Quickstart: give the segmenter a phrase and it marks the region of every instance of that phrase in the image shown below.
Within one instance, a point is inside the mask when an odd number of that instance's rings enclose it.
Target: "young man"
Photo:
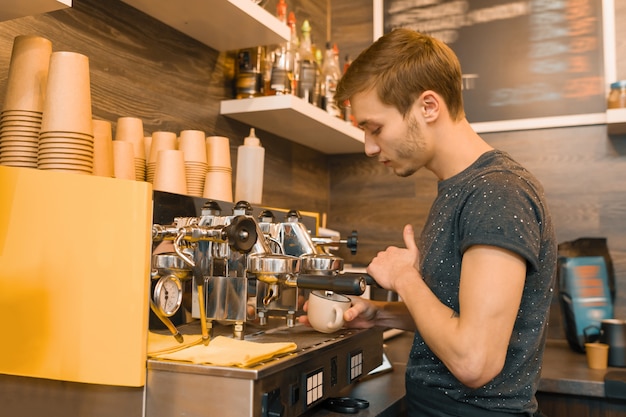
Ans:
[[[537,413],[538,405],[535,396],[540,374],[555,275],[557,248],[554,230],[541,185],[531,174],[505,153],[494,149],[473,131],[465,117],[462,100],[460,63],[450,48],[434,38],[407,29],[397,29],[380,38],[352,63],[338,86],[336,98],[339,103],[349,100],[353,114],[365,135],[365,153],[391,168],[399,176],[408,176],[425,167],[438,177],[438,194],[417,245],[412,226],[404,226],[403,237],[406,248],[390,247],[375,257],[366,270],[381,287],[397,292],[403,302],[374,302],[354,297],[353,306],[345,313],[346,325],[353,327],[388,326],[416,331],[407,365],[406,380],[406,400],[410,416],[530,416]]]

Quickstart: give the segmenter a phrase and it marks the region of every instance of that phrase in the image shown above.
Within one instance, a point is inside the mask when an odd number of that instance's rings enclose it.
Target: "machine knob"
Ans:
[[[244,253],[249,252],[255,245],[257,238],[256,222],[251,218],[243,216],[235,216],[229,225],[224,228],[227,236],[229,245],[237,251]]]
[[[349,248],[352,255],[355,255],[357,252],[358,239],[356,230],[353,230],[350,236],[346,238],[346,246]]]

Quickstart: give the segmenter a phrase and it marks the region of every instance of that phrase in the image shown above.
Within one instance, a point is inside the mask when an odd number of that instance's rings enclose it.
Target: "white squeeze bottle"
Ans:
[[[255,136],[255,129],[251,127],[249,136],[244,139],[244,144],[238,147],[237,156],[235,193],[235,202],[246,201],[252,204],[260,204],[262,200],[265,149],[261,145],[259,138]]]

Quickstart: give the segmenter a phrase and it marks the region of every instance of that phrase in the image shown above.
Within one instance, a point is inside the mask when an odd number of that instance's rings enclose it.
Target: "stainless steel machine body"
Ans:
[[[155,192],[155,202],[153,234],[155,243],[166,240],[174,246],[172,251],[159,252],[157,244],[153,249],[153,281],[158,282],[176,273],[181,276],[182,300],[176,303],[164,296],[160,303],[179,305],[177,314],[162,306],[153,310],[173,335],[200,329],[207,338],[220,335],[257,342],[291,341],[297,344],[297,351],[247,368],[201,365],[152,359],[148,361],[146,415],[152,417],[179,415],[192,416],[248,416],[253,417],[298,416],[312,409],[328,398],[339,395],[340,391],[382,363],[382,329],[342,330],[332,334],[324,334],[295,322],[308,290],[315,289],[360,295],[365,290],[365,279],[359,275],[342,273],[343,261],[326,250],[329,241],[313,237],[296,212],[289,212],[283,221],[276,221],[271,212],[263,211],[255,219],[252,208],[246,203],[237,203],[227,215],[221,206],[225,204],[182,196],[186,201],[178,201],[175,195]],[[182,263],[172,261],[172,253],[182,259]],[[168,217],[173,218],[172,224],[166,225]],[[155,288],[153,305],[158,301]],[[170,285],[174,292],[180,287]],[[152,331],[166,331],[161,327]]]

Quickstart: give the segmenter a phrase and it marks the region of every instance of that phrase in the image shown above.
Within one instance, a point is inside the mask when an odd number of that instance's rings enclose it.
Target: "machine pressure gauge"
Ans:
[[[163,276],[156,283],[153,294],[153,299],[154,303],[162,314],[167,317],[170,317],[176,313],[182,302],[183,291],[180,279],[174,275],[169,275]]]

